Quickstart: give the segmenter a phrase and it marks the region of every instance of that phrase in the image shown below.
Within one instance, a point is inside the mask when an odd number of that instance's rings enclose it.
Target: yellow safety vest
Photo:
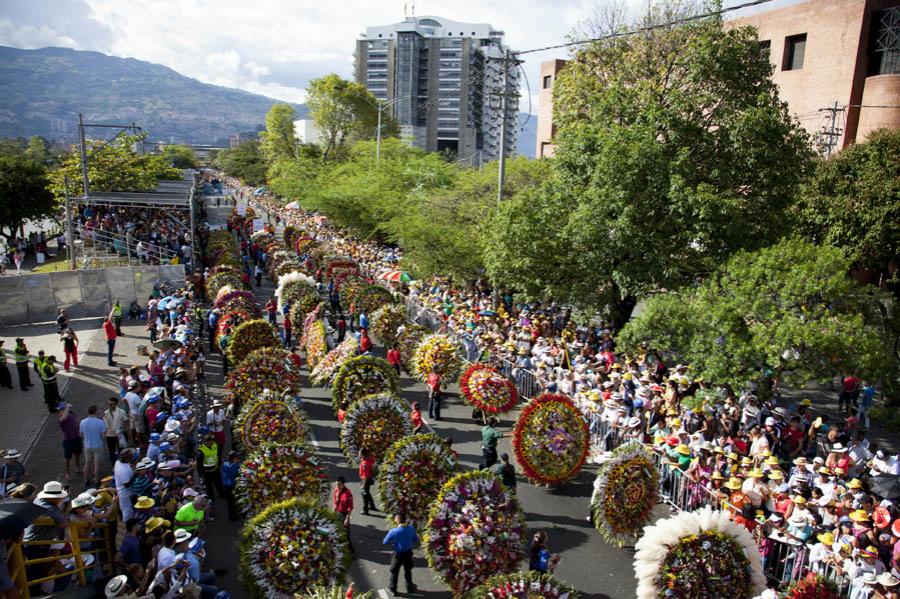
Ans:
[[[121,317],[122,315],[122,309],[120,305],[114,305],[112,312],[114,317]]]
[[[202,445],[198,448],[203,455],[203,466],[208,469],[213,469],[217,467],[218,461],[218,447],[216,443],[211,446]]]

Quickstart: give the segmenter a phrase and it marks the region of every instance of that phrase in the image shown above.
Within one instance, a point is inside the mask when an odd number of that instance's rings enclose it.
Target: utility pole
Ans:
[[[382,111],[383,107],[379,104],[377,107],[377,120],[376,143],[376,161],[380,161],[381,134],[382,120]]]
[[[85,135],[85,126],[83,120],[83,115],[79,112],[79,129],[80,151],[81,166],[83,183],[83,193],[85,201],[87,201],[89,194],[89,180],[87,162],[87,157]]]
[[[843,128],[837,127],[837,115],[844,112],[844,108],[839,106],[836,100],[834,106],[825,108],[819,109],[820,112],[830,113],[830,123],[827,127],[823,126],[819,133],[820,145],[823,149],[826,158],[830,157],[831,153],[837,146],[838,141],[843,133]]]
[[[498,205],[502,202],[504,190],[505,176],[505,152],[506,130],[507,116],[506,114],[508,86],[508,73],[510,57],[510,52],[508,48],[505,51],[503,62],[503,80],[500,98],[501,130],[500,131],[500,150],[498,164],[498,192],[497,201]]]
[[[69,266],[70,270],[76,270],[76,260],[74,244],[74,232],[73,217],[71,197],[69,193],[68,177],[64,175],[65,205],[66,227],[66,243],[68,255]]]

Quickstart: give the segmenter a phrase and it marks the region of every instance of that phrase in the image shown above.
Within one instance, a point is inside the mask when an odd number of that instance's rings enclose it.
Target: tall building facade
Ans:
[[[506,119],[505,145],[507,154],[514,153],[517,129],[519,73],[515,64],[505,59],[504,33],[488,24],[461,23],[438,17],[407,17],[401,23],[367,28],[357,41],[355,59],[355,79],[366,86],[376,98],[388,104],[390,113],[398,122],[403,136],[411,138],[414,146],[430,151],[447,151],[455,153],[459,160],[477,164],[498,158],[500,153],[502,117]]]
[[[777,9],[760,8],[752,14],[727,20],[726,27],[752,26],[757,29],[760,43],[767,52],[774,69],[773,76],[781,97],[824,153],[838,150],[866,137],[872,131],[879,128],[900,129],[900,0],[808,0]],[[542,63],[542,85],[539,110],[540,117],[537,144],[538,156],[552,155],[554,129],[552,119],[552,85],[565,62],[556,60]]]

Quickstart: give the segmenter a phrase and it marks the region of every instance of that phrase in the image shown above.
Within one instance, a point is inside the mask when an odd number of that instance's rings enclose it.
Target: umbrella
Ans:
[[[497,316],[497,312],[496,312],[492,310],[482,310],[478,312],[478,315],[483,316],[490,317]]]
[[[900,497],[900,476],[894,475],[881,475],[870,478],[869,485],[871,493],[875,494],[885,499],[891,500]]]
[[[153,347],[162,350],[174,349],[178,349],[182,347],[183,343],[175,339],[161,339],[153,343]]]
[[[300,206],[298,202],[294,201],[292,201],[285,206],[286,209],[296,210],[300,209]]]
[[[20,499],[5,499],[0,502],[0,538],[11,538],[16,536],[21,532],[36,519],[41,516],[47,515],[47,510],[31,502]]]
[[[379,279],[392,282],[408,282],[413,281],[411,277],[408,273],[401,271],[391,270],[393,271],[388,271],[378,276]]]

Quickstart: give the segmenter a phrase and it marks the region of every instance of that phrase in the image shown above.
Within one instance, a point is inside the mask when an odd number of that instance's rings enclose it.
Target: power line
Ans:
[[[544,47],[513,52],[515,55],[519,55],[569,47],[628,36],[686,23],[711,17],[720,15],[742,9],[767,3],[774,0],[754,0],[737,5],[696,15],[685,17],[664,23],[650,25],[626,31],[613,33],[598,37],[582,40],[573,41]]]

